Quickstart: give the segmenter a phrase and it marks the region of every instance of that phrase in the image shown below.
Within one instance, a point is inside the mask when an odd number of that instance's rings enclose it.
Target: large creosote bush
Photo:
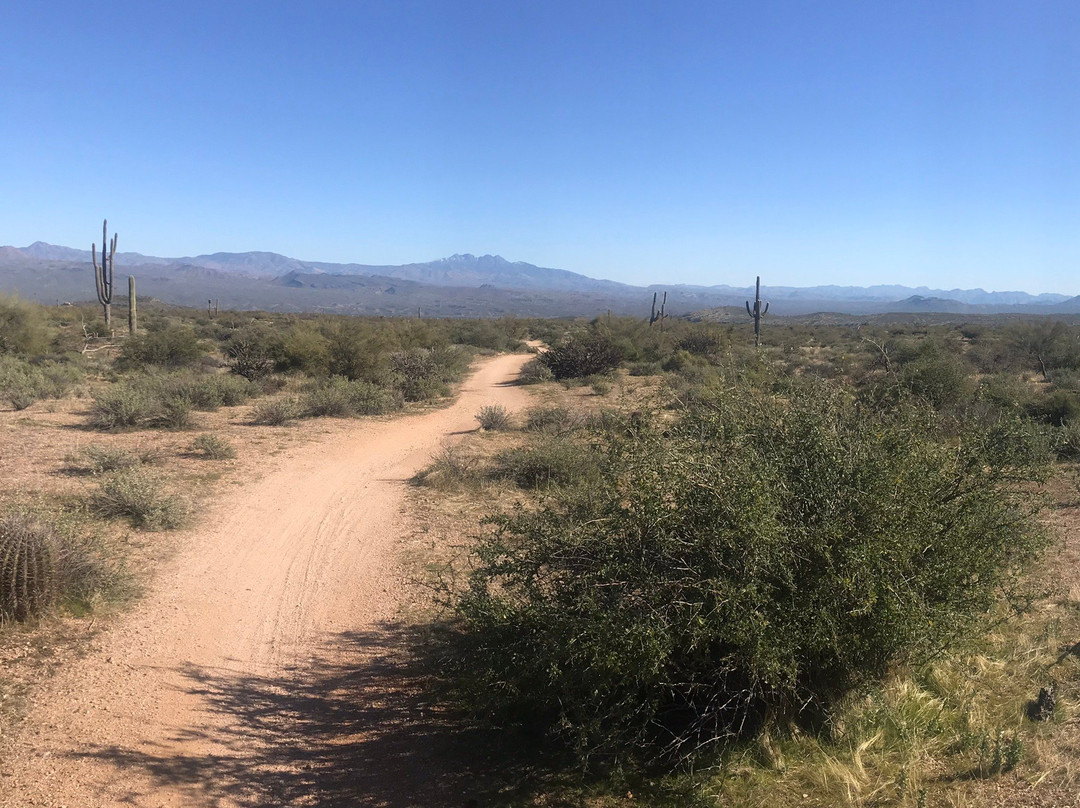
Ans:
[[[999,422],[946,441],[935,437],[934,413],[909,407],[886,415],[867,411],[837,388],[818,381],[773,397],[729,387],[663,423],[638,414],[624,424],[608,423],[601,481],[590,480],[579,495],[494,518],[494,529],[475,549],[474,570],[456,605],[462,628],[454,660],[463,696],[480,712],[504,719],[538,717],[586,758],[593,754],[653,758],[685,755],[720,740],[752,735],[770,721],[820,727],[841,698],[883,676],[890,665],[935,651],[972,628],[1044,543],[1029,482],[1042,474],[1047,451],[1041,436],[1016,422]]]
[[[538,360],[550,369],[555,379],[577,378],[610,371],[618,366],[623,357],[623,351],[605,334],[597,330],[589,331],[569,336],[559,344],[549,350],[539,354]]]

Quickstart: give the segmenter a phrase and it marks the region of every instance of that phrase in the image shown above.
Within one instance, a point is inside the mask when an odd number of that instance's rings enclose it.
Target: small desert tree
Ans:
[[[857,405],[842,389],[816,382],[769,397],[729,385],[671,423],[639,416],[607,432],[604,477],[575,498],[497,517],[494,531],[479,543],[469,585],[457,603],[462,629],[457,667],[466,697],[491,716],[538,716],[582,755],[681,756],[714,742],[754,733],[768,721],[819,725],[843,696],[880,678],[891,664],[942,648],[973,627],[1045,541],[1025,482],[1040,476],[1046,452],[1039,435],[1015,422],[971,429],[948,443],[935,438],[933,411],[907,407],[882,416]]]

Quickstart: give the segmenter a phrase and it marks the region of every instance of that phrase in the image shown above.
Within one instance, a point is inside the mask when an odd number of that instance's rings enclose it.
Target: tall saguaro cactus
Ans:
[[[759,346],[760,342],[760,323],[761,317],[765,316],[769,307],[768,301],[763,303],[760,296],[760,276],[757,276],[756,281],[755,301],[752,309],[749,301],[746,302],[747,313],[754,320],[755,347]]]
[[[129,276],[128,283],[128,296],[129,306],[128,311],[129,335],[134,335],[137,330],[137,313],[136,282],[134,276]]]
[[[107,220],[103,220],[103,243],[101,255],[102,261],[99,267],[96,252],[96,245],[92,243],[92,259],[94,267],[98,302],[103,306],[106,329],[111,328],[111,305],[113,293],[114,260],[117,243],[117,234],[113,236],[111,243],[107,240]]]
[[[663,331],[663,323],[666,316],[665,312],[667,293],[665,290],[659,310],[657,307],[657,292],[654,292],[649,324],[651,327],[653,323],[660,321],[660,330]]]

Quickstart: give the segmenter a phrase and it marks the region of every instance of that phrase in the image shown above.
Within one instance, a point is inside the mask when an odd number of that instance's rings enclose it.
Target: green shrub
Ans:
[[[300,404],[296,398],[286,397],[287,398],[271,399],[258,402],[253,408],[251,414],[251,423],[258,425],[271,425],[275,426],[287,424],[299,417],[303,413]]]
[[[565,435],[583,429],[587,424],[587,418],[579,412],[562,406],[549,406],[532,408],[526,412],[526,429],[530,431],[541,432],[552,435]]]
[[[191,401],[185,394],[175,394],[158,401],[157,411],[152,420],[153,426],[174,430],[187,430],[195,427],[194,408]]]
[[[430,465],[415,476],[412,482],[439,489],[454,488],[470,482],[476,482],[480,477],[478,459],[457,445],[450,445],[442,448],[434,454]]]
[[[194,365],[203,354],[196,334],[190,327],[170,324],[158,330],[144,330],[125,341],[120,360],[123,365],[143,365],[148,364],[175,367]]]
[[[76,383],[82,379],[83,374],[79,369],[53,362],[32,363],[16,357],[0,355],[0,396],[8,400],[16,410],[25,409],[37,401],[49,398],[60,398],[67,394]]]
[[[0,355],[7,354],[35,355],[44,352],[47,348],[49,335],[42,307],[7,295],[0,295]]]
[[[223,460],[236,458],[236,448],[226,439],[211,433],[203,433],[194,439],[190,445],[188,451],[205,459],[216,460]]]
[[[539,355],[539,361],[549,368],[557,380],[575,378],[603,373],[617,367],[622,359],[623,353],[608,336],[598,331],[590,331],[585,333],[572,335],[553,348]]]
[[[518,384],[525,385],[537,384],[550,381],[554,378],[554,375],[549,367],[543,363],[537,358],[533,358],[524,364],[519,373],[517,380]]]
[[[333,376],[328,379],[318,381],[308,385],[300,405],[301,413],[307,417],[329,416],[334,417],[352,417],[360,415],[373,415],[382,414],[400,409],[403,403],[400,393],[363,380],[352,381],[340,376]]]
[[[818,727],[846,694],[877,681],[897,660],[919,660],[972,629],[1045,542],[1028,481],[1042,477],[1047,447],[1034,432],[1011,420],[943,442],[928,411],[901,407],[884,416],[858,406],[843,389],[817,382],[770,397],[732,386],[674,420],[610,431],[600,474],[532,511],[522,509],[494,520],[496,529],[475,548],[472,576],[456,607],[464,628],[453,661],[461,694],[477,711],[506,720],[534,717],[571,743],[583,759],[597,753],[651,758],[687,755],[724,739],[754,734],[767,720]],[[530,484],[545,479],[521,453],[503,459],[504,467]]]
[[[589,447],[565,440],[554,440],[548,439],[536,445],[506,450],[495,457],[495,475],[511,480],[521,488],[532,489],[553,486],[573,486],[584,485],[594,479],[598,473],[597,460]]]
[[[242,331],[233,335],[226,349],[232,372],[251,382],[256,382],[270,374],[274,369],[275,363],[269,352],[265,335],[254,331]]]
[[[111,430],[135,427],[157,416],[160,411],[160,400],[143,384],[128,382],[117,382],[94,393],[90,417],[91,425],[101,430]]]
[[[183,526],[189,517],[190,506],[183,498],[165,490],[160,478],[137,467],[118,470],[105,474],[91,500],[92,506],[102,516],[129,519],[133,526],[153,530],[175,529]]]
[[[496,431],[508,429],[510,422],[510,413],[506,408],[500,405],[489,405],[481,408],[476,415],[475,418],[478,422],[481,429],[485,431]]]
[[[79,462],[81,467],[86,473],[97,474],[123,469],[131,468],[155,462],[158,457],[154,451],[148,450],[137,452],[115,447],[91,445],[83,448]]]

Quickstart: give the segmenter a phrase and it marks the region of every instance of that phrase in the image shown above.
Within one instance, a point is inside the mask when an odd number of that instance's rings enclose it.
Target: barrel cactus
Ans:
[[[16,620],[21,621],[40,613],[55,601],[58,589],[59,565],[59,541],[53,530],[26,513],[13,513],[0,518],[0,621]]]

